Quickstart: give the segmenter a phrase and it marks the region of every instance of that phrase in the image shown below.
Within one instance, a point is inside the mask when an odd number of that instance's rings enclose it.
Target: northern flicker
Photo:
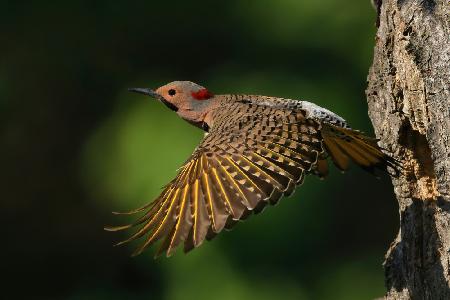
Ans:
[[[166,251],[168,257],[183,242],[185,253],[201,245],[205,239],[210,240],[225,228],[229,229],[240,220],[247,218],[252,212],[258,213],[268,204],[276,204],[281,197],[290,195],[308,173],[324,178],[328,173],[328,156],[341,171],[347,170],[350,160],[371,173],[376,169],[387,170],[387,166],[397,171],[399,163],[381,151],[376,140],[350,128],[343,118],[328,110],[309,102],[289,99],[256,95],[214,95],[205,88],[189,81],[174,81],[155,90],[136,88],[128,90],[156,98],[178,114],[181,118],[205,131],[205,137],[179,171],[177,175],[154,201],[133,211],[115,214],[143,214],[131,225],[104,228],[109,232],[138,227],[135,233],[121,244],[144,237],[144,243],[134,252],[135,256],[157,241],[162,240],[157,256]]]

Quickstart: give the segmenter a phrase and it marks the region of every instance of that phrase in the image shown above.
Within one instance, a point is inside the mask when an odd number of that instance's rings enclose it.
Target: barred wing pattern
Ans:
[[[268,204],[275,204],[281,196],[291,194],[296,186],[302,182],[305,175],[314,168],[323,150],[320,132],[321,124],[315,120],[307,118],[304,110],[284,110],[250,104],[236,103],[228,106],[229,113],[218,113],[211,131],[180,170],[176,178],[167,185],[159,197],[151,203],[126,214],[144,213],[134,224],[106,229],[113,231],[140,226],[132,236],[119,244],[125,243],[145,236],[145,242],[135,251],[134,255],[140,254],[146,248],[159,240],[163,240],[156,256],[166,251],[168,257],[183,241],[185,253],[199,246],[206,239],[210,239],[225,228],[230,228],[238,221],[246,218],[252,212],[258,213]]]

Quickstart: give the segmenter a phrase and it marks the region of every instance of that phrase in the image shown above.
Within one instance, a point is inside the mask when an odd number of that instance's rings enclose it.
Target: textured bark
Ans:
[[[376,134],[381,140],[381,146],[392,152],[397,159],[401,160],[404,167],[403,174],[397,178],[393,178],[393,185],[399,205],[400,219],[400,227],[398,235],[387,252],[384,265],[387,291],[386,299],[450,299],[450,94],[450,0],[378,0],[379,20],[373,64],[369,72],[367,93],[369,112]]]

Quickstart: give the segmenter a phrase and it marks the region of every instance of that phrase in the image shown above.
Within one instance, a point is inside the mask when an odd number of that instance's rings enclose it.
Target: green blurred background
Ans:
[[[132,209],[153,199],[194,149],[203,134],[154,100],[125,91],[129,87],[157,87],[172,80],[191,80],[207,87],[215,93],[252,93],[309,100],[332,110],[346,118],[352,126],[372,134],[365,97],[366,77],[372,58],[375,30],[375,13],[368,0],[190,1],[29,1],[25,2],[0,0],[0,74],[1,166],[0,217],[2,286],[0,298],[9,299],[295,299],[369,299],[384,295],[383,255],[397,232],[397,208],[389,178],[383,175],[380,181],[356,168],[343,175],[333,169],[325,182],[309,176],[293,197],[282,200],[276,208],[271,207],[187,255],[179,251],[173,258],[153,260],[154,248],[135,258],[129,258],[135,244],[113,248],[113,244],[128,234],[103,232],[103,225],[127,223],[129,219],[112,216],[109,211]]]

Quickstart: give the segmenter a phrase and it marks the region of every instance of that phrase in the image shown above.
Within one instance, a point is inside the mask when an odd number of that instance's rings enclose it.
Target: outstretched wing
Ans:
[[[224,228],[229,228],[239,220],[246,218],[252,212],[260,212],[267,203],[274,204],[284,195],[290,195],[296,186],[301,183],[306,173],[312,170],[323,150],[320,132],[320,123],[312,119],[306,118],[306,113],[302,110],[288,111],[248,104],[236,103],[234,109],[245,107],[246,114],[226,113],[222,112],[216,117],[214,126],[187,162],[183,165],[175,179],[166,186],[160,196],[150,204],[128,213],[139,213],[143,214],[134,224],[106,229],[112,231],[138,227],[137,231],[122,244],[145,236],[144,242],[133,254],[139,254],[146,248],[159,240],[163,240],[157,255],[165,251],[169,257],[175,248],[183,242],[185,252],[199,246],[206,239],[211,239]]]

